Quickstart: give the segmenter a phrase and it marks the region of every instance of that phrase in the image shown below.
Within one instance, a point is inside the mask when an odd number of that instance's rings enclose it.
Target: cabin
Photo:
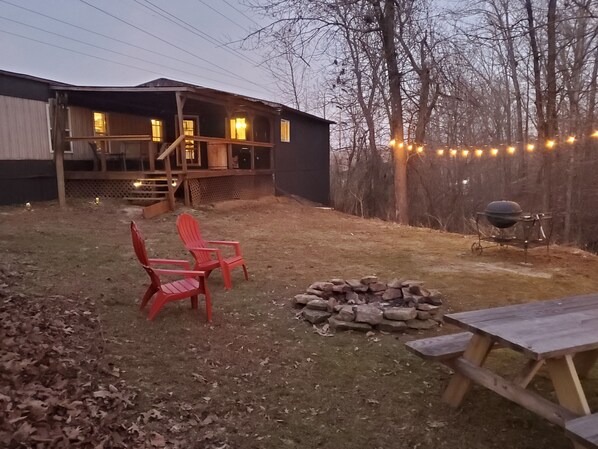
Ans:
[[[0,70],[0,205],[66,198],[122,198],[145,206],[144,213],[149,217],[173,208],[178,200],[192,207],[228,199],[251,199],[266,195],[291,194],[322,204],[329,204],[329,127],[332,122],[280,104],[162,78],[138,86],[120,87],[96,86],[77,86]]]

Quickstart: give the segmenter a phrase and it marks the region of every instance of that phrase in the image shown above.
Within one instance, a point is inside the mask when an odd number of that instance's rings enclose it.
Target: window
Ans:
[[[53,153],[52,138],[52,124],[50,110],[50,105],[46,104],[47,119],[48,131],[48,135],[50,148],[50,152]],[[70,108],[67,107],[67,121],[65,129],[65,137],[71,137],[71,113]],[[65,146],[64,151],[66,153],[73,153],[73,142],[65,142]]]
[[[162,122],[162,120],[155,119],[151,119],[150,122],[152,125],[152,142],[162,142],[164,139],[164,126]]]
[[[280,127],[281,139],[280,137],[281,142],[290,142],[290,122],[289,120],[281,119]]]
[[[241,117],[230,119],[230,127],[231,139],[242,140],[247,140],[246,133],[247,126],[246,119]]]
[[[189,161],[195,161],[195,143],[193,139],[185,139],[185,145],[186,159]],[[195,136],[195,120],[191,119],[183,119],[183,131],[185,136]]]
[[[106,114],[101,112],[93,112],[94,124],[94,135],[104,136],[108,134],[107,131],[107,125]]]

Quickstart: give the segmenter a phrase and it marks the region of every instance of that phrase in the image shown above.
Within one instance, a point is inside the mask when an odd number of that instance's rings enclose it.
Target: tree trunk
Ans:
[[[407,225],[409,221],[409,206],[407,184],[407,157],[406,150],[402,145],[404,140],[402,98],[401,88],[402,76],[398,66],[397,50],[395,42],[395,19],[396,13],[394,0],[386,0],[383,11],[379,0],[373,2],[381,34],[385,61],[387,66],[391,112],[390,122],[391,136],[396,141],[393,149],[394,163],[395,216],[398,222]]]

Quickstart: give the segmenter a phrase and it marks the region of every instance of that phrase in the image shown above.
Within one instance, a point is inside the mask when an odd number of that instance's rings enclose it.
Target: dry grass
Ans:
[[[406,275],[424,279],[429,287],[443,290],[452,310],[465,310],[598,291],[598,259],[585,253],[556,247],[549,259],[543,250],[531,251],[531,267],[521,265],[522,255],[518,250],[490,250],[478,257],[468,253],[472,238],[353,217],[331,211],[307,207],[286,199],[268,199],[254,202],[232,202],[192,212],[201,222],[206,237],[240,240],[249,265],[251,280],[244,283],[240,270],[233,275],[234,290],[225,293],[219,273],[209,280],[214,297],[214,324],[208,327],[200,304],[200,314],[192,314],[187,302],[167,305],[154,322],[147,322],[135,305],[143,293],[146,280],[132,253],[128,224],[131,218],[137,219],[151,255],[163,257],[187,257],[176,236],[174,214],[147,221],[136,218],[139,210],[106,201],[99,207],[81,201],[62,213],[54,205],[38,206],[30,213],[21,208],[0,209],[0,250],[32,260],[38,270],[30,273],[29,287],[35,292],[69,295],[97,305],[107,346],[105,357],[120,368],[128,384],[140,388],[140,408],[161,402],[175,416],[179,407],[217,414],[226,430],[228,442],[233,448],[477,448],[570,448],[562,430],[487,391],[476,387],[462,408],[454,412],[440,402],[440,394],[448,378],[447,369],[423,362],[406,352],[402,343],[413,335],[397,337],[382,334],[371,340],[362,335],[340,334],[328,339],[318,336],[305,323],[295,320],[287,300],[315,280],[376,274],[385,279]],[[597,383],[593,377],[587,384],[591,403],[598,404]],[[513,358],[504,355],[491,362],[506,367]],[[540,379],[534,387],[547,391],[548,384]]]

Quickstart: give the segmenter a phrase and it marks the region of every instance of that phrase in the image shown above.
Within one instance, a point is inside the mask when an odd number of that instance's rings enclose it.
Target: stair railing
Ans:
[[[164,161],[165,168],[167,180],[168,192],[168,200],[170,209],[174,212],[175,206],[175,199],[174,194],[176,189],[172,185],[173,181],[171,164],[170,159],[170,155],[181,143],[186,137],[183,133],[159,155],[157,159],[158,160]]]

